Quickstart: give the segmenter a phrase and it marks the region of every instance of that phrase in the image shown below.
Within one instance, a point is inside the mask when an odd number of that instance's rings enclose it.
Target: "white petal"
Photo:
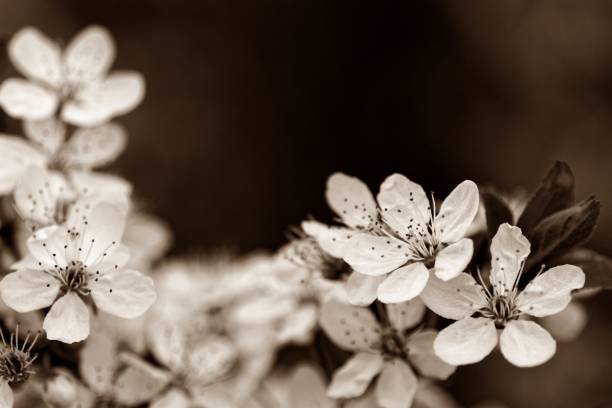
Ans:
[[[473,253],[473,243],[471,239],[467,238],[463,238],[440,251],[436,256],[434,269],[436,276],[442,280],[447,281],[457,276],[465,270],[471,260]]]
[[[218,381],[230,371],[237,360],[239,356],[239,352],[232,341],[223,336],[212,336],[212,335],[192,346],[189,351],[189,355],[187,365],[185,368],[190,377],[189,378],[194,380],[203,385],[208,385]]]
[[[364,233],[360,233],[350,238],[346,244],[345,251],[344,260],[356,270],[361,273],[374,276],[386,274],[396,269],[406,263],[409,259],[406,248],[406,244],[394,238],[390,237],[377,236]]]
[[[517,278],[522,263],[528,255],[530,251],[530,244],[526,237],[522,235],[521,229],[517,227],[505,223],[500,225],[497,232],[492,240],[491,247],[492,266],[490,278],[491,283],[499,294],[505,294],[504,291],[511,291]]]
[[[28,239],[27,246],[31,255],[38,261],[39,269],[54,269],[58,267],[65,267],[67,264],[67,258],[71,258],[70,253],[70,240],[65,227],[51,226],[39,229]],[[65,248],[67,245],[69,248]]]
[[[453,365],[464,365],[478,362],[485,358],[495,347],[498,341],[496,328],[492,320],[485,318],[475,318],[467,317],[452,324],[441,331],[436,338],[434,342],[434,350],[437,356],[447,363]]]
[[[2,380],[0,383],[0,408],[13,408],[14,398],[13,393],[9,385],[6,381]]]
[[[327,395],[331,398],[353,398],[362,395],[365,391],[374,377],[380,372],[383,367],[383,359],[381,355],[369,353],[358,353],[352,357],[334,373],[332,380],[327,391]]]
[[[13,64],[23,75],[29,78],[41,81],[52,86],[56,86],[60,84],[62,76],[61,52],[58,45],[37,29],[32,27],[25,27],[15,34],[10,41],[8,45],[8,54]]]
[[[347,228],[335,227],[331,227],[316,221],[304,221],[301,225],[304,232],[315,239],[320,247],[331,256],[337,258],[342,258],[345,251],[344,249],[347,241],[355,232]]]
[[[581,268],[573,265],[562,265],[551,268],[533,279],[519,295],[517,299],[517,307],[523,312],[538,317],[546,316],[561,312],[568,305],[571,300],[571,290],[583,288],[585,281],[585,275]]]
[[[129,247],[131,254],[130,265],[136,269],[145,272],[150,268],[152,263],[163,257],[170,247],[172,243],[172,233],[170,228],[165,221],[153,215],[137,212],[129,212],[126,226],[122,240]]]
[[[379,285],[385,278],[385,276],[375,276],[367,275],[354,271],[353,270],[346,283],[346,289],[348,301],[355,306],[369,306],[377,297],[377,289]]]
[[[65,103],[62,112],[62,119],[68,123],[78,126],[88,127],[100,125],[119,115],[124,114],[132,110],[142,101],[145,91],[145,81],[140,73],[129,71],[115,72],[102,81],[89,84],[79,90],[74,100]]]
[[[82,233],[81,253],[80,258],[83,263],[89,267],[94,268],[116,249],[123,233],[125,225],[125,216],[121,210],[116,206],[108,203],[100,203],[93,208],[87,220]]]
[[[412,235],[415,230],[421,230],[426,229],[431,217],[431,210],[430,203],[425,193],[420,185],[411,181],[401,174],[393,174],[385,179],[381,185],[377,200],[382,211],[382,216],[384,220],[399,236]]]
[[[70,179],[74,185],[79,194],[83,196],[98,195],[106,196],[106,201],[114,203],[123,208],[119,203],[127,200],[127,197],[131,194],[132,188],[131,184],[126,180],[118,176],[110,174],[87,171],[70,171]]]
[[[380,340],[380,327],[376,319],[373,314],[369,309],[352,306],[333,301],[328,301],[322,307],[320,313],[320,324],[326,335],[332,339],[337,345],[348,350],[368,350]]]
[[[45,156],[24,139],[12,136],[6,136],[0,135],[0,196],[9,193],[15,186],[21,175],[29,166],[33,165],[44,166],[46,161]]]
[[[98,26],[89,26],[78,34],[69,44],[65,51],[64,58],[66,69],[67,78],[70,83],[77,84],[95,80],[106,74],[112,63],[115,57],[115,48],[111,35],[105,28]]]
[[[69,188],[67,184],[63,178],[53,177],[47,171],[40,167],[36,166],[30,166],[22,175],[17,184],[14,192],[15,204],[21,218],[31,221],[39,225],[47,225],[55,223],[59,203],[61,198]]]
[[[347,226],[355,228],[367,228],[377,220],[378,216],[374,199],[368,187],[361,181],[357,178],[341,173],[334,173],[327,180],[326,198],[329,205],[338,215]]]
[[[143,314],[154,302],[156,298],[156,294],[152,279],[134,270],[117,270],[117,271],[106,273],[95,281],[91,283],[91,294],[96,305],[102,310],[113,315],[124,318],[135,318]]]
[[[308,343],[312,340],[313,332],[317,325],[318,316],[317,309],[314,305],[310,304],[311,305],[303,305],[293,312],[290,317],[283,319],[282,323],[277,332],[277,341],[281,344],[289,343],[300,344]]]
[[[416,262],[398,269],[391,273],[378,287],[378,299],[384,303],[396,303],[408,301],[419,295],[425,287],[429,278],[429,272],[422,262]]]
[[[386,307],[388,317],[391,324],[394,328],[401,332],[414,327],[421,322],[426,311],[425,306],[420,298],[417,297],[409,301],[399,303],[387,304]]]
[[[483,293],[483,289],[474,279],[469,273],[461,273],[459,276],[446,282],[439,279],[434,275],[431,276],[426,287],[421,294],[421,298],[428,308],[444,318],[458,320],[471,315],[477,310],[487,305],[486,299]]]
[[[422,375],[428,377],[443,380],[447,379],[455,371],[456,367],[446,363],[439,358],[435,353],[433,348],[433,344],[438,332],[435,330],[427,329],[410,336],[407,341],[408,353],[410,360]]]
[[[479,206],[479,193],[476,184],[470,180],[466,180],[458,185],[448,196],[443,202],[435,219],[435,229],[440,233],[442,242],[447,243],[455,242],[464,237],[467,230],[476,216]]]
[[[333,408],[337,405],[325,395],[325,383],[322,375],[318,370],[311,366],[306,364],[301,364],[294,372],[289,380],[288,401],[290,407],[297,408],[313,408],[317,407],[324,408]]]
[[[377,402],[381,408],[406,408],[411,406],[418,387],[418,382],[417,378],[411,369],[404,361],[398,359],[394,359],[386,362],[377,383],[375,391]]]
[[[550,359],[556,353],[556,342],[549,333],[535,322],[522,320],[515,320],[508,323],[501,333],[500,340],[500,345],[501,351],[505,358],[511,363],[519,367],[532,367],[542,364]]]
[[[24,121],[23,124],[24,134],[31,140],[41,147],[46,154],[50,156],[56,153],[64,141],[66,132],[66,126],[60,121],[53,117],[34,121]]]
[[[159,398],[155,400],[150,404],[149,408],[190,408],[192,402],[190,398],[182,391],[177,388],[173,387]]]
[[[8,78],[0,86],[0,105],[6,112],[10,116],[15,118],[31,120],[38,120],[45,119],[53,115],[58,103],[58,98],[55,93],[36,84],[25,80],[14,78]]]
[[[177,322],[169,322],[162,319],[151,318],[147,323],[146,328],[148,345],[153,355],[158,362],[174,371],[178,371],[182,370],[185,357],[187,351],[185,348],[187,342],[183,328],[179,326]]]
[[[126,353],[120,355],[121,360],[127,367],[120,373],[115,382],[112,394],[117,402],[126,406],[133,406],[143,404],[149,401],[169,384],[171,377],[168,372],[155,367],[144,361],[138,356]]]
[[[79,371],[82,378],[90,389],[99,394],[105,394],[111,391],[115,373],[119,363],[117,356],[117,342],[108,331],[107,331],[98,326],[98,330],[94,330],[94,335],[90,336],[79,354]]]
[[[81,128],[76,131],[62,150],[62,157],[69,167],[87,168],[91,168],[104,166],[115,161],[125,148],[127,143],[127,137],[124,128],[118,124],[114,123],[108,123],[97,127]]]
[[[60,286],[59,281],[50,275],[38,270],[30,270],[27,269],[7,274],[0,282],[0,295],[5,303],[13,309],[21,313],[27,312],[44,308],[50,306],[57,297],[59,292]]]
[[[70,292],[60,298],[54,303],[44,319],[43,328],[46,331],[48,340],[57,340],[66,343],[72,343],[84,340],[88,337],[90,329],[89,324],[89,312],[87,307],[77,294]]]
[[[556,340],[569,342],[575,340],[581,334],[587,323],[588,319],[586,308],[579,302],[573,301],[562,311],[556,314],[544,317],[539,320],[541,324]]]

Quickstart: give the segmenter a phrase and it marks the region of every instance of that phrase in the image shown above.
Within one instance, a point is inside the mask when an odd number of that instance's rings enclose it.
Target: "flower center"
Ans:
[[[386,359],[399,358],[407,359],[406,353],[401,336],[399,334],[396,329],[388,329],[383,331],[381,339],[381,352]]]
[[[518,319],[520,313],[515,304],[513,296],[497,295],[489,299],[489,303],[486,309],[481,310],[482,315],[493,320],[497,328],[503,328],[506,324],[509,321]]]
[[[15,335],[11,333],[9,345],[6,343],[2,331],[0,331],[2,342],[0,353],[0,378],[6,381],[10,384],[17,384],[25,382],[34,371],[31,366],[37,356],[29,354],[36,342],[40,333],[37,333],[35,337],[29,345],[30,336],[29,331],[27,336],[23,343],[19,346],[19,331],[17,326],[17,331]]]
[[[88,294],[87,284],[88,280],[88,273],[86,268],[82,261],[72,261],[60,274],[60,279],[66,291],[72,291],[84,294]]]

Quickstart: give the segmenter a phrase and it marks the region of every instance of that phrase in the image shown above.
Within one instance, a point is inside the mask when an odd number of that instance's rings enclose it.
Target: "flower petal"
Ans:
[[[372,346],[380,340],[380,326],[373,314],[369,309],[352,306],[333,301],[328,301],[321,307],[320,316],[320,324],[326,335],[342,348],[349,350],[370,350]]]
[[[379,300],[384,303],[395,303],[404,302],[412,299],[419,295],[425,287],[429,278],[429,272],[423,263],[419,262],[415,262],[394,271],[380,284],[377,291]]]
[[[66,73],[68,81],[73,84],[78,84],[95,80],[105,75],[112,63],[115,57],[115,47],[111,35],[105,28],[98,26],[89,26],[76,35],[66,48],[64,56],[64,61],[66,68]]]
[[[58,98],[56,94],[34,83],[22,79],[10,78],[4,81],[0,87],[0,105],[9,116],[20,119],[35,120],[45,119],[52,116],[58,104]]]
[[[22,174],[29,166],[33,165],[44,166],[46,161],[45,156],[24,139],[12,136],[4,136],[0,135],[0,196],[9,193],[15,186]]]
[[[123,127],[115,123],[108,123],[97,127],[81,128],[76,131],[62,150],[62,157],[70,167],[87,168],[91,168],[104,166],[116,160],[126,147],[127,141],[126,131]]]
[[[6,381],[2,380],[0,383],[0,407],[5,408],[13,408],[14,398],[12,390],[9,385]]]
[[[65,139],[66,127],[62,122],[53,117],[34,121],[24,121],[23,126],[24,134],[32,141],[42,148],[43,151],[49,156],[55,154],[63,143]]]
[[[475,363],[480,361],[486,357],[495,347],[498,341],[496,328],[492,320],[485,318],[477,318],[467,317],[452,324],[441,331],[436,338],[434,342],[434,348],[435,354],[445,362],[452,365],[462,365]]]
[[[154,357],[158,362],[167,367],[172,371],[178,371],[182,370],[184,361],[187,351],[185,347],[187,342],[184,332],[177,322],[169,322],[163,319],[155,318],[150,318],[146,326],[148,345]]]
[[[135,318],[145,313],[154,302],[156,298],[156,294],[152,279],[134,270],[117,270],[117,271],[106,273],[91,284],[91,295],[96,305],[102,310],[113,315],[124,318]]]
[[[290,407],[299,408],[312,408],[316,407],[327,408],[333,408],[337,405],[325,395],[325,383],[322,374],[313,366],[306,364],[301,364],[292,374],[289,381],[288,402]]]
[[[406,244],[394,238],[390,237],[377,236],[364,233],[360,233],[350,238],[346,244],[345,251],[344,260],[357,271],[364,274],[376,276],[388,273],[405,264],[409,259],[406,249]]]
[[[60,285],[57,279],[46,273],[38,270],[26,269],[7,274],[0,282],[0,295],[5,303],[10,307],[18,312],[23,313],[44,308],[50,306],[57,297],[59,293]]]
[[[562,265],[551,268],[533,279],[519,295],[517,299],[517,305],[520,311],[536,317],[541,317],[550,315],[561,312],[568,305],[571,300],[571,290],[583,288],[585,281],[585,275],[581,268],[573,265]]]
[[[61,52],[58,45],[37,29],[32,27],[25,27],[16,33],[11,39],[8,45],[7,50],[9,57],[14,66],[25,76],[32,79],[38,80],[55,87],[61,83],[62,75]]]
[[[65,228],[54,225],[39,229],[28,239],[27,246],[30,253],[38,262],[40,269],[55,269],[58,267],[65,267],[67,264],[67,258],[70,257],[69,252],[71,249],[69,244],[69,236]]]
[[[117,356],[117,343],[114,337],[106,330],[94,330],[95,335],[91,336],[87,341],[81,350],[79,356],[79,372],[86,385],[98,394],[105,394],[111,391],[115,373],[118,367],[119,363]]]
[[[44,169],[38,166],[30,166],[25,171],[20,178],[16,186],[14,193],[15,204],[21,218],[31,221],[39,225],[47,225],[55,223],[56,216],[59,202],[69,188],[65,180],[61,177],[54,177]]]
[[[438,332],[432,329],[427,329],[414,334],[409,337],[406,345],[408,349],[408,355],[410,360],[422,375],[428,377],[441,380],[444,380],[454,373],[456,366],[445,363],[434,353],[433,344]]]
[[[166,392],[162,395],[154,400],[149,406],[149,408],[189,408],[192,403],[191,399],[181,390],[177,388],[173,387]]]
[[[418,382],[417,378],[411,369],[404,361],[397,359],[385,362],[384,367],[376,385],[375,393],[378,404],[381,408],[403,408],[411,406],[418,387]]]
[[[434,268],[436,276],[442,280],[447,281],[457,276],[465,270],[471,260],[473,253],[473,243],[471,239],[467,238],[464,238],[443,249],[437,254]]]
[[[83,263],[91,268],[95,268],[97,264],[102,262],[106,256],[108,256],[117,248],[125,227],[125,215],[117,206],[104,202],[95,206],[92,210],[90,215],[86,217],[86,221],[82,233],[81,253],[80,258]]]
[[[505,223],[500,225],[497,232],[493,238],[491,244],[492,269],[491,270],[490,281],[498,294],[506,294],[503,292],[512,290],[523,262],[530,252],[530,244],[526,237],[522,235],[521,229],[517,227]]]
[[[413,235],[415,231],[426,230],[431,217],[431,210],[430,203],[425,193],[420,185],[411,181],[401,174],[391,174],[381,185],[377,200],[382,211],[381,214],[384,220],[394,231],[398,236]]]
[[[401,332],[414,327],[421,322],[426,311],[426,308],[421,299],[417,297],[409,301],[398,303],[391,303],[386,305],[386,307],[388,318],[393,328]]]
[[[540,321],[541,325],[557,340],[567,342],[575,340],[581,334],[587,323],[588,319],[588,315],[585,306],[579,302],[575,301],[571,301],[565,309],[559,313],[544,317]]]
[[[301,225],[304,232],[315,239],[320,247],[327,253],[333,257],[338,258],[342,258],[345,251],[344,249],[347,241],[355,232],[347,228],[335,227],[331,227],[316,221],[304,221]]]
[[[167,371],[159,369],[144,361],[139,357],[135,355],[126,353],[122,353],[119,358],[126,367],[119,375],[115,382],[112,393],[115,398],[115,401],[126,406],[134,406],[143,404],[149,401],[166,387],[170,383],[171,377]]]
[[[428,308],[444,318],[450,319],[459,320],[472,315],[477,310],[487,305],[486,299],[483,293],[483,289],[474,279],[469,273],[461,273],[459,276],[446,282],[439,279],[434,275],[431,276],[426,287],[421,294],[421,298]]]
[[[369,306],[377,297],[377,289],[379,285],[385,278],[385,276],[375,276],[367,275],[354,271],[353,271],[346,282],[346,292],[349,303],[355,306]]]
[[[375,222],[378,218],[375,201],[367,185],[357,178],[341,173],[334,173],[327,180],[326,198],[329,205],[348,227],[360,229],[367,228]]]
[[[466,232],[477,214],[479,206],[479,195],[478,188],[475,183],[469,180],[465,180],[456,187],[447,197],[443,202],[435,219],[435,230],[440,233],[442,242],[447,243],[455,242],[464,237]]]
[[[511,363],[519,367],[532,367],[542,364],[550,359],[556,353],[556,342],[548,332],[535,322],[522,320],[515,320],[508,323],[501,333],[500,340],[500,345],[501,351],[505,358]]]
[[[352,398],[357,397],[363,394],[375,376],[380,373],[383,366],[383,359],[381,355],[370,353],[358,353],[352,357],[334,373],[330,384],[327,391],[328,396],[335,399],[342,398]]]
[[[54,303],[44,319],[43,328],[46,331],[48,340],[57,340],[66,343],[72,343],[84,340],[89,336],[90,329],[89,324],[89,311],[84,302],[80,299],[78,295],[72,292],[68,292]]]
[[[102,81],[92,83],[80,89],[75,99],[65,103],[62,112],[62,119],[66,122],[78,126],[87,127],[100,125],[116,116],[124,114],[134,109],[144,99],[145,87],[145,81],[140,73],[129,71],[115,72]]]

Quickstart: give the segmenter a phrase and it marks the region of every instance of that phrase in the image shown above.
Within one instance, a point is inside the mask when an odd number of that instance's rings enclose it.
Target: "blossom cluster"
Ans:
[[[504,193],[465,179],[442,200],[402,174],[391,174],[381,183],[376,197],[362,180],[339,172],[329,176],[324,197],[336,218],[329,224],[306,218],[282,249],[239,256],[229,253],[213,253],[192,258],[163,259],[172,241],[167,225],[135,203],[132,184],[108,169],[127,147],[127,130],[113,120],[137,107],[146,93],[143,75],[132,71],[110,71],[117,50],[109,31],[95,25],[82,30],[65,48],[30,26],[17,32],[7,45],[8,58],[22,77],[5,79],[0,86],[0,106],[9,117],[21,122],[24,136],[0,134],[0,336],[0,407],[94,407],[98,406],[203,407],[388,407],[460,407],[441,382],[453,375],[458,366],[477,363],[497,351],[512,365],[526,368],[543,364],[555,356],[558,342],[576,339],[586,323],[586,313],[580,299],[612,287],[612,260],[583,247],[596,225],[600,204],[593,198],[575,203],[573,173],[565,163],[556,162],[532,196],[519,192]]]

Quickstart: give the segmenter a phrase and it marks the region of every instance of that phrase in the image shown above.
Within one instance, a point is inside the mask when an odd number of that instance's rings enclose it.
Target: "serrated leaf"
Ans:
[[[533,267],[545,262],[548,259],[559,257],[573,248],[585,242],[591,235],[596,225],[600,210],[600,203],[592,197],[578,204],[550,215],[544,219],[534,228],[531,240],[531,255],[528,259],[525,268],[528,271]]]
[[[508,223],[513,224],[513,219],[512,212],[505,201],[497,195],[494,191],[488,190],[481,190],[481,196],[485,211],[488,234],[491,239],[494,236],[499,226],[504,223]]]
[[[608,290],[612,290],[612,259],[595,251],[584,248],[577,248],[557,259],[556,263],[561,264],[569,264],[578,266],[584,271],[586,278],[584,289],[600,288]]]
[[[524,235],[530,238],[534,228],[542,220],[546,217],[558,211],[568,208],[574,201],[574,177],[570,168],[566,163],[557,161],[549,171],[532,197],[518,220],[517,225],[521,228]]]

